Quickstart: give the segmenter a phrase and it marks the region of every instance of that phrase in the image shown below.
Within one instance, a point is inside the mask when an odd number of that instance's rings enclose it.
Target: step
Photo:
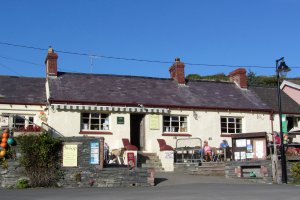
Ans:
[[[138,164],[143,168],[153,168],[157,171],[164,171],[163,167],[162,169],[162,164],[159,158],[156,153],[139,153],[139,155]]]

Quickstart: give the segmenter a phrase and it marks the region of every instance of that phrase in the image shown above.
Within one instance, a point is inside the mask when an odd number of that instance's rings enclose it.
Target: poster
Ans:
[[[159,115],[150,115],[149,119],[150,117],[150,129],[153,130],[159,130],[160,129],[159,124]]]
[[[242,153],[240,154],[241,156],[241,160],[245,160],[246,158],[246,153],[247,152],[243,151],[239,153]]]
[[[248,158],[251,159],[249,158],[254,158],[254,153],[246,153],[247,160]]]
[[[264,142],[262,141],[255,141],[256,150],[255,153],[257,158],[263,158],[264,154],[264,147],[263,149],[264,145]]]
[[[246,147],[246,139],[239,139],[237,140],[236,141],[236,147]]]
[[[76,167],[77,165],[77,156],[78,148],[77,144],[64,144],[63,147],[63,167]]]
[[[251,153],[253,150],[253,146],[251,144],[247,144],[247,152]]]
[[[9,125],[9,117],[7,116],[0,116],[0,127],[8,127]]]
[[[90,164],[99,164],[99,142],[92,142],[90,143],[91,147],[91,153],[90,160]]]
[[[240,160],[240,152],[234,152],[234,156],[235,160]]]

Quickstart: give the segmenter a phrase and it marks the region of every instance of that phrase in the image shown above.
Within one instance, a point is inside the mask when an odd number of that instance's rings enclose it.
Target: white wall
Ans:
[[[233,112],[201,111],[196,111],[198,118],[194,118],[193,111],[189,110],[171,110],[170,115],[183,115],[187,116],[188,124],[188,134],[190,134],[192,138],[197,137],[201,138],[203,143],[204,140],[208,140],[210,145],[218,147],[222,139],[220,128],[220,117],[225,116],[242,117],[243,132],[271,132],[271,121],[268,113],[260,113],[250,112],[246,113],[240,112]],[[104,137],[111,149],[123,147],[122,142],[122,138],[130,138],[130,113],[112,113],[110,116],[110,130],[107,131],[114,133],[111,135],[90,135],[88,136]],[[80,111],[49,111],[49,124],[65,136],[83,136],[79,134],[80,130]],[[165,139],[168,145],[175,147],[177,139],[182,138],[190,138],[187,136],[168,136],[163,136],[163,114],[159,114],[159,130],[150,130],[150,114],[145,114],[145,138],[146,142],[145,146],[146,151],[151,152],[157,152],[159,151],[157,139]],[[117,124],[117,117],[124,117],[125,124]],[[227,139],[231,146],[230,138]]]
[[[271,122],[269,119],[269,114],[257,113],[227,112],[205,111],[196,111],[198,117],[196,120],[193,115],[193,111],[179,110],[172,110],[171,113],[173,115],[184,115],[188,116],[188,132],[191,136],[190,137],[200,137],[203,143],[204,140],[208,140],[210,145],[218,147],[222,139],[221,135],[220,124],[220,117],[224,116],[242,117],[243,131],[244,133],[249,132],[271,132]],[[159,146],[152,143],[157,143],[156,139],[161,138],[165,139],[169,145],[175,147],[177,139],[182,138],[187,138],[189,137],[171,136],[162,136],[162,125],[160,125],[160,130],[149,130],[149,119],[146,118],[146,136],[148,140],[147,149],[154,151],[153,150]],[[159,117],[162,124],[162,122],[162,116]],[[231,142],[228,138],[228,141],[231,146]]]
[[[112,135],[108,134],[84,134],[92,137],[104,137],[105,141],[109,146],[110,150],[119,148],[123,147],[122,138],[130,138],[130,114],[126,113],[111,113],[109,120],[109,129],[102,132],[109,132],[113,133]],[[76,111],[54,110],[49,111],[49,120],[48,124],[54,128],[64,136],[85,136],[78,133],[81,131],[80,122],[81,124],[80,113],[83,112],[92,112],[90,111]],[[124,117],[124,124],[117,124],[117,117]]]

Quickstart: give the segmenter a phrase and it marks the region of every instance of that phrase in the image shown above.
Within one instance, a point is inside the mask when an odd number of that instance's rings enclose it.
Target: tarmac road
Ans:
[[[18,190],[0,190],[0,199],[3,200],[33,200],[37,199],[44,200],[55,200],[59,199],[64,200],[92,200],[97,199],[106,200],[154,200],[158,199],[173,200],[193,200],[195,199],[212,200],[281,200],[285,199],[292,200],[300,200],[300,187],[292,185],[253,184],[232,180],[228,180],[224,178],[216,177],[195,176],[175,173],[158,173],[156,174],[158,185],[153,187],[139,187],[117,188],[80,188],[72,189],[50,188],[42,188]]]

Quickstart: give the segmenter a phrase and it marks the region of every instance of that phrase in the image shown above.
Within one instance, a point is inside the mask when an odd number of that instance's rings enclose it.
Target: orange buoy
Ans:
[[[4,138],[2,138],[2,143],[7,143],[7,138],[2,137]]]
[[[9,133],[6,132],[2,133],[2,138],[8,138],[8,134]]]
[[[7,144],[6,142],[4,143],[2,142],[0,146],[3,148],[6,148]]]
[[[1,150],[0,153],[0,158],[2,158],[6,155],[6,151],[5,150]]]

